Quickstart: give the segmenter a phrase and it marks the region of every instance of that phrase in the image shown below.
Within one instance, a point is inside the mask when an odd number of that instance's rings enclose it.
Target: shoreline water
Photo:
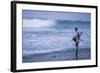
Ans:
[[[23,63],[37,62],[42,62],[55,61],[63,61],[67,60],[65,61],[70,60],[76,60],[75,53],[76,53],[76,49],[72,49],[70,50],[57,51],[53,52],[47,53],[33,54],[25,56],[23,56]],[[91,55],[90,48],[87,48],[83,49],[79,49],[78,56],[78,60],[84,60],[91,59]]]

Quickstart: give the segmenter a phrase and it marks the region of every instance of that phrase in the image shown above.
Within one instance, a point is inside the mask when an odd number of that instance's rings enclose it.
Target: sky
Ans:
[[[44,11],[30,10],[23,10],[23,19],[47,19],[51,20],[49,19],[54,20],[67,20],[80,21],[90,21],[90,17],[91,19],[90,14],[91,13],[83,13],[69,12],[60,12],[48,11]]]

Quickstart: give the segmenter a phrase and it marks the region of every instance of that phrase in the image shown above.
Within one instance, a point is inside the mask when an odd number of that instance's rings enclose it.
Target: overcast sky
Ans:
[[[61,12],[47,11],[43,11],[29,10],[23,10],[23,19],[43,19],[56,20],[72,20],[76,21],[74,20],[83,21],[90,21],[91,16],[90,13],[83,13],[69,12]]]

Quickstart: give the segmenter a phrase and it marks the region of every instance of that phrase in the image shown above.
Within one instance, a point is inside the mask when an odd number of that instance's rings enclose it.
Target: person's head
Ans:
[[[76,33],[78,30],[78,28],[76,26],[75,29]]]

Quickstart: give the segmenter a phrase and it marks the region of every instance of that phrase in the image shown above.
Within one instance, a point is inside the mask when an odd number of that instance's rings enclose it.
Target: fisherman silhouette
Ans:
[[[74,43],[75,41],[76,52],[75,55],[77,60],[78,58],[78,52],[80,40],[82,33],[83,32],[78,32],[78,28],[76,26],[75,29],[75,33],[76,33],[74,37],[73,38]]]

